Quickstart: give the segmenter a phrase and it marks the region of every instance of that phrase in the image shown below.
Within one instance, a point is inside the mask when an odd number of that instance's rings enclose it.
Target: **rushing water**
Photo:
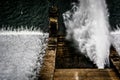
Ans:
[[[64,20],[65,25],[67,30],[67,34],[66,38],[70,40],[71,39],[73,39],[76,44],[77,46],[78,44],[78,49],[85,55],[90,58],[90,60],[94,62],[97,66],[99,68],[104,68],[106,65],[109,66],[109,50],[110,44],[109,31],[108,14],[106,6],[106,4],[105,0],[79,0],[79,4],[73,3],[73,8],[69,11],[68,11],[63,14]]]
[[[47,0],[1,0],[0,3],[0,29],[3,28],[7,28],[7,27],[11,28],[15,28],[15,29],[20,27],[21,26],[26,27],[24,26],[28,26],[30,29],[32,25],[33,26],[37,28],[41,28],[44,32],[47,32],[48,30],[49,20],[48,22],[49,18],[48,20],[49,12],[49,1]]]
[[[46,46],[48,35],[47,33],[44,33],[36,31],[26,31],[28,30],[20,31],[3,31],[3,29],[0,33],[0,80],[36,80],[39,72],[42,65],[42,59],[45,53]]]
[[[115,48],[119,55],[120,55],[120,29],[118,29],[116,30],[111,32],[111,40],[112,44]]]

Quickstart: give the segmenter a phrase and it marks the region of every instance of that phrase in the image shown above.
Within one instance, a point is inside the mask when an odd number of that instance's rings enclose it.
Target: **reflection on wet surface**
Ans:
[[[57,51],[56,56],[56,67],[57,69],[62,68],[95,68],[95,65],[87,58],[85,58],[87,57],[81,54],[80,53],[75,47],[76,47],[78,46],[73,46],[75,45],[70,42],[65,40],[65,37],[58,37]]]

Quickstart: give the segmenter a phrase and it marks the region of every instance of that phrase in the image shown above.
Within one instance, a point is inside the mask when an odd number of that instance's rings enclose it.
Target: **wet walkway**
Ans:
[[[76,46],[71,42],[66,40],[64,36],[60,36],[56,39],[58,39],[57,46],[56,59],[56,63],[55,67],[58,69],[63,68],[61,69],[68,68],[95,68],[95,65],[88,59],[90,58],[85,58],[87,57],[83,55],[79,52],[81,51],[79,51],[74,47],[78,47]]]

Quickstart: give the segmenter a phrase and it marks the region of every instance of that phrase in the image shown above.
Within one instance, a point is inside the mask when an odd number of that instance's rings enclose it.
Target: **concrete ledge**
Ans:
[[[49,43],[48,43],[48,48],[46,49],[46,53],[43,60],[43,65],[42,65],[41,71],[40,71],[40,77],[39,77],[39,80],[53,80],[53,76],[54,76],[54,70],[55,70],[55,57],[56,57],[56,46],[57,44],[51,44],[51,41],[54,41],[55,40],[56,41],[56,39],[52,39],[51,37]],[[49,46],[51,44],[51,45],[53,45],[53,46]],[[50,44],[49,43],[50,43]]]
[[[113,51],[112,49],[110,55],[110,59],[112,63],[112,64],[119,76],[120,78],[120,57],[116,51],[115,48]]]

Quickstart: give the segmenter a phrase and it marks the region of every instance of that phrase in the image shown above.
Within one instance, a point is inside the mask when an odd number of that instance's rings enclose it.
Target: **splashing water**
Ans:
[[[116,50],[119,56],[120,56],[120,28],[119,28],[116,30],[111,32],[111,42],[114,47]]]
[[[44,33],[40,31],[31,31],[27,29],[19,30],[19,31],[14,29],[14,31],[10,30],[3,30],[3,28],[0,32],[0,80],[36,80],[39,72],[42,65],[43,56],[45,55],[45,50],[47,46],[47,43],[48,33]]]
[[[109,65],[109,49],[110,45],[109,30],[108,15],[105,0],[79,0],[79,4],[73,4],[73,8],[69,11],[65,12],[63,15],[65,25],[67,30],[66,29],[67,34],[66,38],[69,39],[73,39],[76,44],[77,42],[78,48],[79,50],[85,55],[89,57],[91,61],[92,61],[96,64],[98,68],[104,68],[106,64],[108,67]]]
[[[38,31],[42,32],[40,28],[41,27],[31,26],[32,27],[26,26],[21,26],[23,25],[19,26],[15,27],[16,26],[6,25],[2,25],[2,27],[0,29],[1,33],[3,30],[3,32],[8,31],[13,31],[17,32],[22,31],[31,31],[32,32],[34,31],[37,32],[35,31],[40,32]]]

